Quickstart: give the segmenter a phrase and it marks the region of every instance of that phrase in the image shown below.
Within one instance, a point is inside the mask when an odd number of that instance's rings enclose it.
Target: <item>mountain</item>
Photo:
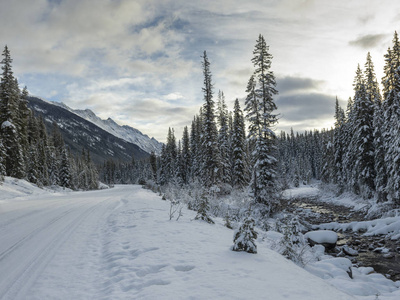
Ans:
[[[46,127],[51,130],[53,121],[57,123],[63,136],[65,142],[75,155],[79,155],[83,149],[89,150],[94,163],[101,164],[106,160],[110,159],[127,162],[132,160],[132,154],[136,160],[148,157],[149,153],[144,150],[139,146],[114,135],[88,120],[82,117],[66,106],[43,100],[36,97],[28,97],[28,107],[37,115],[43,117]]]
[[[154,152],[157,156],[161,154],[162,143],[158,142],[155,138],[150,138],[146,135],[136,129],[126,125],[120,126],[115,121],[110,118],[103,120],[93,113],[89,108],[85,110],[72,110],[74,113],[91,122],[109,133],[126,141],[138,145],[142,149],[148,153]]]

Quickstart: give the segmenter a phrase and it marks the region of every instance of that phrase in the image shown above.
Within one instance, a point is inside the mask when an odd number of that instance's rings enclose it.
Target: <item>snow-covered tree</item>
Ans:
[[[210,68],[210,63],[208,59],[206,51],[204,51],[202,64],[204,80],[204,85],[202,89],[204,96],[202,123],[203,127],[202,143],[201,147],[202,151],[202,180],[206,186],[212,186],[220,181],[220,168],[218,158],[217,136],[218,136],[217,128],[215,120],[215,112],[213,96],[213,89],[212,78]]]
[[[236,99],[234,105],[233,125],[231,137],[232,157],[232,182],[233,186],[237,187],[242,188],[248,183],[248,167],[246,153],[246,139],[244,119],[242,111],[240,107],[239,101],[240,100]]]
[[[218,137],[219,161],[220,173],[222,183],[231,183],[230,153],[229,148],[229,135],[228,112],[227,107],[225,101],[225,97],[223,92],[220,90],[218,94],[217,111],[218,112],[217,117],[219,126]]]
[[[367,198],[371,197],[375,189],[374,178],[375,178],[374,159],[373,124],[373,108],[372,95],[368,95],[364,77],[359,66],[358,65],[354,86],[355,92],[353,109],[355,117],[355,122],[353,125],[353,137],[349,151],[353,151],[355,159],[355,163],[353,173],[357,183],[356,192],[359,188],[362,195]]]
[[[279,92],[275,89],[276,83],[275,78],[273,73],[270,69],[272,56],[269,52],[269,48],[266,44],[264,37],[260,34],[255,46],[253,54],[252,62],[255,68],[254,75],[250,76],[246,91],[247,93],[245,110],[247,114],[246,116],[249,122],[249,137],[255,146],[252,152],[253,167],[252,172],[251,189],[255,202],[259,203],[270,204],[277,191],[276,180],[276,172],[277,164],[276,153],[277,149],[275,144],[276,138],[273,127],[277,122],[277,115],[273,112],[277,109],[272,97]]]
[[[342,187],[345,183],[343,174],[345,166],[343,164],[345,146],[344,142],[345,114],[344,110],[340,107],[339,103],[338,98],[336,98],[335,109],[335,118],[334,141],[334,167],[335,173],[333,177],[334,183],[336,183]]]
[[[234,251],[244,251],[249,253],[256,254],[257,252],[257,246],[255,242],[257,238],[257,233],[255,229],[255,223],[254,219],[250,216],[249,212],[247,216],[237,231],[235,231],[233,240],[234,244],[231,249]]]

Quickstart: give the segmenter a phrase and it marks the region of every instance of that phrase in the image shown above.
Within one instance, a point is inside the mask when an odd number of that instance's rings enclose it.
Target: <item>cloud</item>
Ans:
[[[280,120],[278,126],[279,129],[287,131],[291,127],[298,131],[315,129],[320,129],[325,127],[332,123],[334,112],[335,97],[334,96],[318,93],[303,93],[277,97],[276,103],[278,107],[278,112],[280,115]]]
[[[361,36],[356,39],[349,42],[349,45],[353,46],[360,47],[367,50],[375,47],[379,45],[387,36],[386,34],[370,34],[362,36]]]
[[[298,92],[296,93],[308,91],[317,90],[324,84],[324,81],[307,78],[291,76],[285,76],[283,77],[277,77],[276,82],[277,80],[277,88],[279,92],[281,95],[289,93]]]

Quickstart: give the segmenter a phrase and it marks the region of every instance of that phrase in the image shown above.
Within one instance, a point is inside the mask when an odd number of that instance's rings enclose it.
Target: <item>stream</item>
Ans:
[[[400,245],[398,240],[394,241],[383,235],[379,236],[364,236],[362,232],[357,232],[347,231],[345,232],[337,232],[338,236],[337,247],[326,254],[334,256],[344,256],[348,258],[358,267],[373,267],[375,271],[395,281],[400,280]],[[348,223],[354,221],[365,221],[363,213],[354,211],[347,207],[335,205],[328,203],[318,201],[317,197],[309,197],[307,198],[300,198],[290,201],[288,206],[290,211],[298,215],[305,221],[312,226],[331,222]],[[358,255],[351,256],[343,254],[342,247],[346,245],[353,249],[358,251]]]

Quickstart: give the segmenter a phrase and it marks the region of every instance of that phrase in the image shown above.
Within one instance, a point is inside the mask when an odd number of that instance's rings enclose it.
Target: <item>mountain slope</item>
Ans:
[[[106,160],[110,159],[128,162],[132,160],[132,155],[137,159],[147,158],[149,154],[138,146],[134,144],[113,135],[91,122],[83,118],[61,105],[54,105],[54,104],[35,97],[28,97],[28,106],[38,115],[42,116],[48,129],[51,129],[53,121],[57,123],[63,136],[65,142],[74,154],[79,155],[83,149],[89,150],[93,161],[98,164],[102,164]]]
[[[139,146],[140,148],[148,153],[154,152],[157,156],[161,154],[162,143],[158,142],[157,140],[146,135],[136,129],[126,125],[121,126],[114,121],[110,118],[104,120],[98,117],[94,112],[89,109],[82,110],[74,109],[70,108],[65,104],[61,102],[48,102],[51,104],[57,105],[73,113],[74,113],[99,127],[113,135],[126,141],[134,144]]]

